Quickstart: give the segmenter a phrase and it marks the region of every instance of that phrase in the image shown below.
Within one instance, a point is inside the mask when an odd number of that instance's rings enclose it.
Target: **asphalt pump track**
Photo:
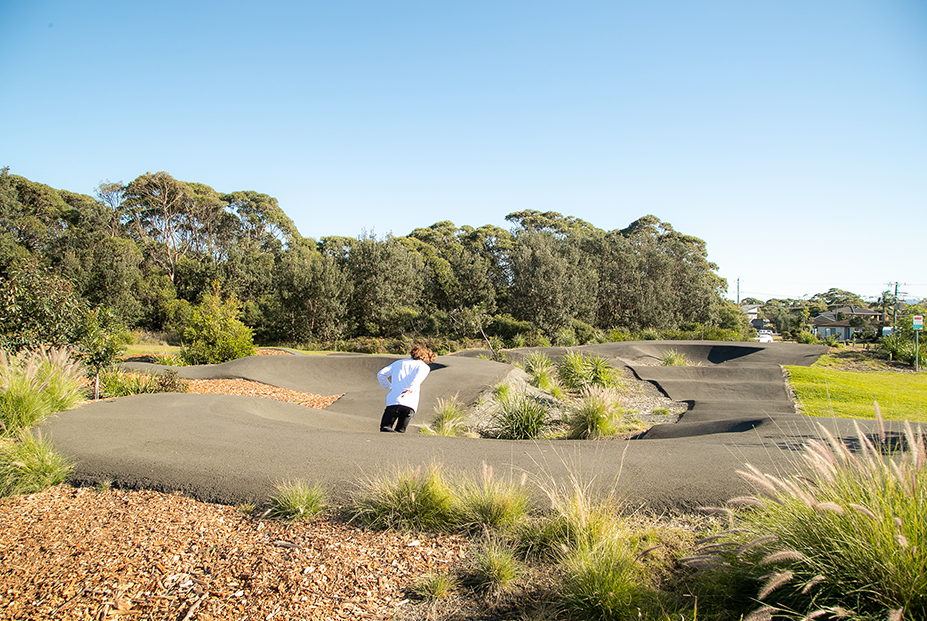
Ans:
[[[674,400],[687,402],[689,408],[676,423],[656,425],[636,440],[524,441],[445,437],[419,434],[414,425],[427,422],[438,399],[455,397],[464,404],[472,403],[512,371],[512,366],[478,357],[479,351],[438,357],[423,387],[419,412],[407,434],[383,434],[378,431],[386,393],[377,385],[376,372],[400,356],[354,354],[254,356],[218,365],[174,368],[183,379],[247,379],[283,388],[324,395],[345,394],[325,410],[254,397],[169,393],[133,396],[91,403],[48,418],[41,431],[75,466],[69,481],[78,485],[111,484],[118,487],[184,493],[200,500],[227,504],[264,503],[278,485],[296,481],[319,482],[332,490],[334,502],[346,502],[362,482],[401,470],[441,465],[449,476],[479,477],[491,465],[495,477],[527,478],[542,499],[545,492],[582,485],[622,497],[628,505],[661,512],[717,505],[752,490],[736,472],[749,464],[769,473],[795,472],[805,441],[822,436],[821,425],[853,446],[857,421],[866,433],[874,433],[874,421],[810,418],[797,414],[784,377],[783,365],[810,365],[827,350],[820,346],[778,343],[767,344],[690,341],[645,341],[590,345],[570,349],[601,355],[618,367],[626,366]],[[693,366],[659,367],[659,358],[670,348],[686,355]],[[137,363],[128,366],[153,373],[168,367]],[[553,358],[563,355],[564,348],[542,348]],[[509,350],[512,362],[530,350]],[[889,426],[889,433],[901,436],[898,423]]]

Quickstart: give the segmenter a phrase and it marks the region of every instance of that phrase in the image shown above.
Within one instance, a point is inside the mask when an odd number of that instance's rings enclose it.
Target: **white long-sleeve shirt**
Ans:
[[[429,366],[421,360],[409,359],[399,360],[380,370],[377,374],[378,381],[382,388],[389,391],[386,398],[386,405],[401,405],[411,408],[414,412],[418,409],[420,394],[420,387],[430,370]]]

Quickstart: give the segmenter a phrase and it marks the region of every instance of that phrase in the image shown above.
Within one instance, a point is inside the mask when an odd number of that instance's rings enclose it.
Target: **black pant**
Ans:
[[[414,410],[406,406],[400,405],[390,405],[385,408],[381,421],[380,427],[381,431],[394,431],[400,433],[405,433],[409,422],[414,414]],[[395,423],[395,429],[392,428]]]

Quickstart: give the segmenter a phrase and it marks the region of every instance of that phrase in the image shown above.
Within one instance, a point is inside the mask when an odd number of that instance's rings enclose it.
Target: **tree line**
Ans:
[[[252,329],[258,342],[300,344],[359,338],[399,337],[545,339],[552,342],[587,341],[603,331],[692,330],[705,325],[748,335],[743,313],[723,296],[727,285],[708,258],[704,241],[682,233],[650,214],[621,230],[606,231],[580,219],[554,212],[518,211],[506,217],[512,228],[459,226],[444,220],[404,235],[304,238],[273,196],[253,191],[221,193],[204,184],[177,180],[166,172],[146,173],[128,183],[102,182],[92,196],[52,188],[10,173],[5,167],[0,172],[0,311],[6,344],[65,339],[78,308],[104,309],[111,320],[129,328],[180,335],[194,307],[213,291],[220,291],[239,305],[241,320]]]

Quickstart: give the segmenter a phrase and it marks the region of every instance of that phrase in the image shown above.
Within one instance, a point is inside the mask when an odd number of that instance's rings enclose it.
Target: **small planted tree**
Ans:
[[[98,307],[87,312],[78,331],[77,348],[81,359],[93,376],[94,381],[93,398],[99,400],[100,388],[100,375],[106,370],[114,366],[118,358],[125,350],[125,330],[117,321],[111,311],[102,307]]]
[[[233,295],[223,300],[218,284],[214,282],[213,291],[205,296],[202,303],[193,310],[190,320],[183,334],[184,345],[181,350],[181,357],[185,363],[190,365],[205,364],[217,364],[254,354],[253,331],[238,319],[240,307],[238,299]]]

